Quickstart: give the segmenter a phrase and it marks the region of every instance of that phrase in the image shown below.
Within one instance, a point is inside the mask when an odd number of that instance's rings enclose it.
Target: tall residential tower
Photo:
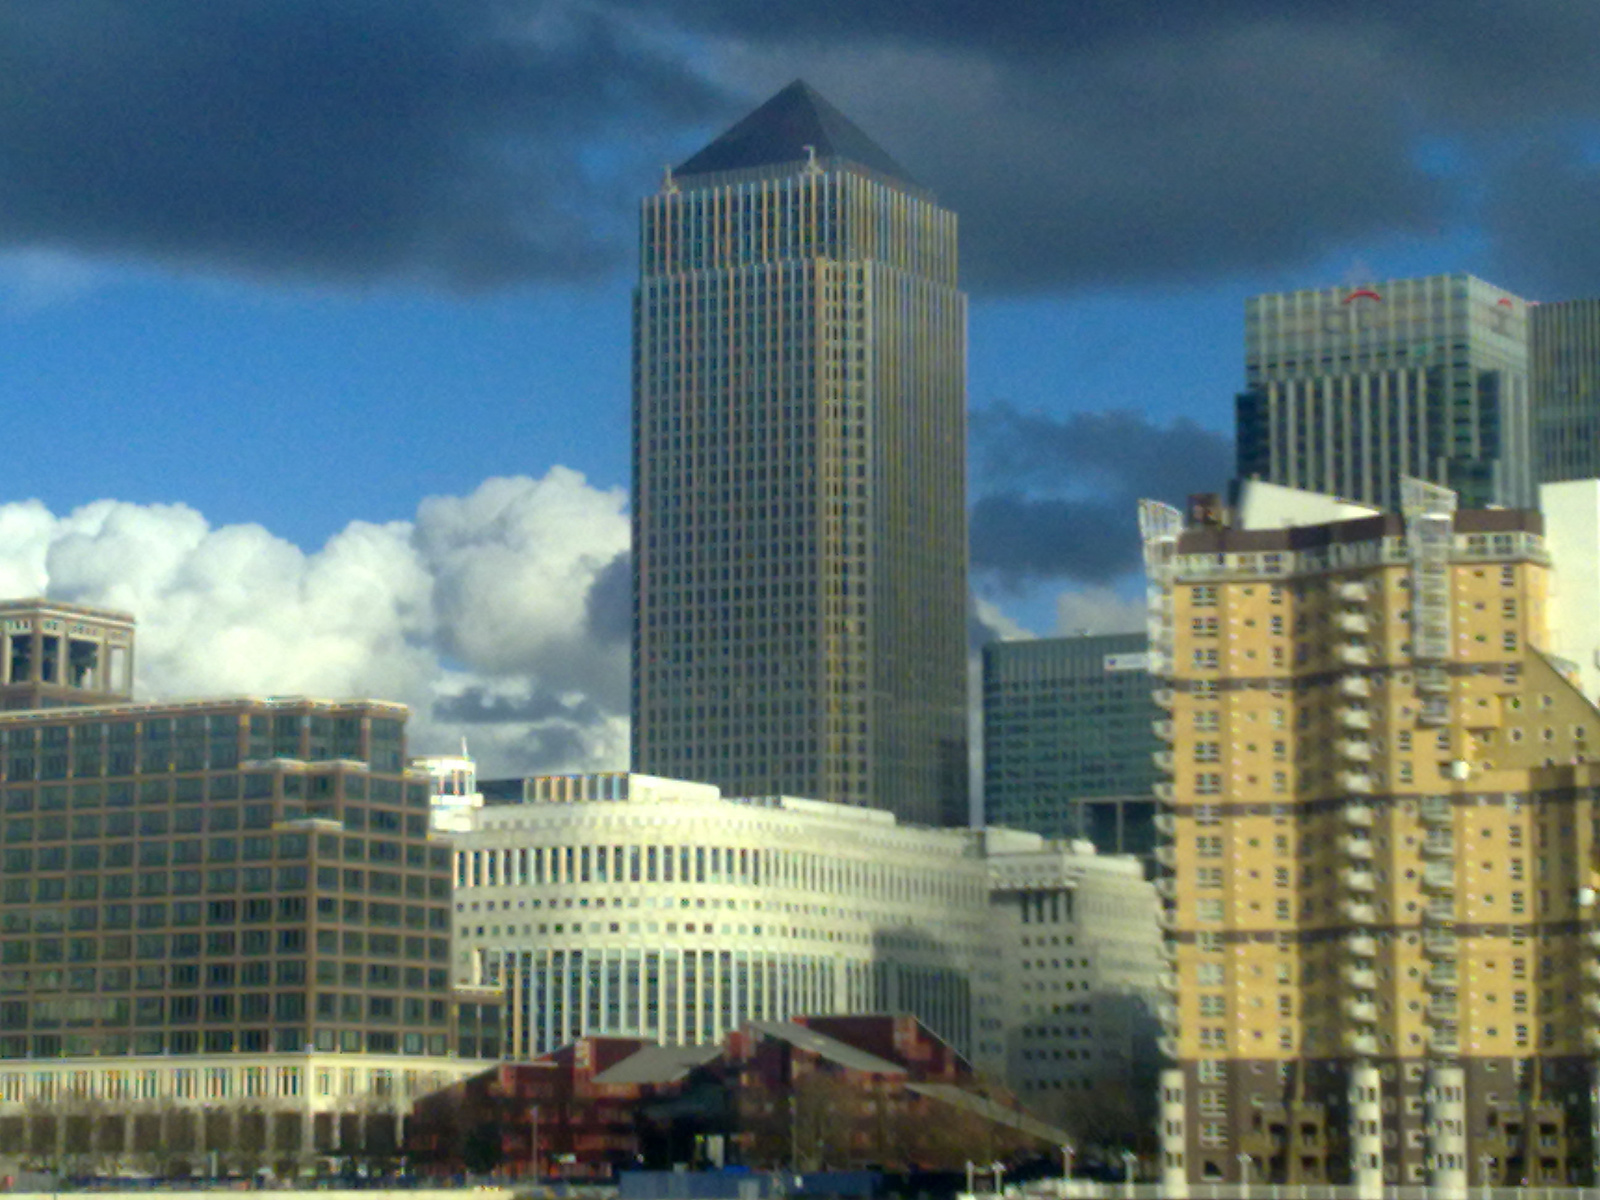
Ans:
[[[1237,400],[1238,475],[1335,495],[1383,508],[1398,509],[1402,475],[1451,486],[1467,506],[1535,504],[1529,409],[1527,330],[1529,306],[1524,300],[1471,276],[1461,274],[1254,296],[1246,306],[1247,390]]]
[[[957,287],[956,220],[878,146],[805,84],[796,81],[672,172],[642,207],[640,276],[634,308],[633,501],[634,627],[632,762],[637,772],[709,782],[739,795],[789,794],[887,808],[908,821],[965,823],[965,298]]]

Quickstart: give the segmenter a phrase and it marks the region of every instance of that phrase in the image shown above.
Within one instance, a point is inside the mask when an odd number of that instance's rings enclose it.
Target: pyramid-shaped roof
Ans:
[[[847,117],[802,80],[795,80],[674,170],[682,176],[756,168],[806,160],[810,145],[819,159],[843,158],[912,186],[918,186],[910,174]]]

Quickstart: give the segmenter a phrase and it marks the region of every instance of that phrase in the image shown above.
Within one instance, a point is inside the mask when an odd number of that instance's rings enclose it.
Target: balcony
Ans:
[[[1336,751],[1342,757],[1348,760],[1365,763],[1370,762],[1373,757],[1372,746],[1364,739],[1347,738],[1339,740],[1336,744]]]
[[[1456,1020],[1458,1012],[1457,996],[1455,992],[1440,992],[1431,997],[1425,1007],[1427,1018],[1433,1022],[1451,1023]]]
[[[1423,953],[1432,958],[1454,960],[1459,952],[1458,939],[1453,930],[1432,929],[1424,928],[1422,937]]]
[[[1353,924],[1360,926],[1366,926],[1374,924],[1376,920],[1376,914],[1374,906],[1369,902],[1351,899],[1342,901],[1340,907],[1342,913],[1346,920]]]
[[[1458,1035],[1454,1028],[1431,1031],[1428,1037],[1429,1048],[1432,1053],[1438,1055],[1456,1055],[1459,1051]]]
[[[1164,1059],[1175,1062],[1179,1059],[1180,1051],[1179,1039],[1175,1036],[1162,1036],[1157,1039],[1157,1048]]]
[[[1155,1005],[1157,1016],[1164,1028],[1176,1028],[1179,1020],[1179,1010],[1176,1004],[1164,1001]]]
[[[1338,773],[1338,783],[1341,790],[1352,794],[1370,794],[1373,790],[1373,784],[1370,775],[1363,771],[1347,770]]]
[[[1592,949],[1600,949],[1600,928],[1589,928],[1584,931],[1583,935],[1585,943]]]
[[[1374,892],[1376,887],[1375,875],[1371,871],[1352,867],[1347,867],[1342,869],[1340,873],[1341,879],[1345,887],[1353,892],[1369,893]]]
[[[1180,929],[1180,919],[1178,911],[1174,908],[1162,907],[1157,914],[1157,920],[1162,929],[1171,932]]]
[[[1345,1014],[1351,1021],[1364,1024],[1375,1024],[1378,1019],[1378,1010],[1375,1002],[1365,999],[1350,998],[1345,1000],[1343,1007]]]
[[[1153,885],[1158,894],[1165,899],[1176,900],[1178,890],[1175,875],[1163,875],[1156,878]]]
[[[1174,771],[1175,761],[1173,752],[1169,749],[1162,749],[1152,752],[1151,756],[1155,766],[1164,773],[1170,774]]]
[[[1357,828],[1370,829],[1374,823],[1375,817],[1374,809],[1370,806],[1357,803],[1348,803],[1341,808],[1341,815],[1346,825]]]
[[[1376,972],[1370,967],[1362,965],[1346,964],[1343,969],[1342,973],[1344,981],[1352,988],[1362,991],[1372,991],[1376,989],[1377,983]]]
[[[1454,992],[1458,987],[1460,982],[1455,961],[1446,959],[1432,962],[1428,973],[1423,976],[1423,985],[1429,992]]]
[[[1177,819],[1173,814],[1161,812],[1155,815],[1153,819],[1154,829],[1160,834],[1166,837],[1171,837],[1175,835],[1177,826]]]
[[[1600,994],[1588,993],[1582,997],[1582,1005],[1586,1013],[1593,1017],[1600,1016]]]
[[[1364,861],[1370,861],[1374,856],[1373,842],[1366,837],[1347,836],[1341,839],[1341,848],[1346,858]]]
[[[1370,729],[1372,724],[1371,714],[1366,708],[1353,706],[1345,706],[1338,710],[1338,720],[1344,728],[1365,731]]]
[[[1158,971],[1157,982],[1160,989],[1169,994],[1175,994],[1181,990],[1180,979],[1176,972],[1168,970]]]
[[[1452,860],[1455,855],[1455,843],[1453,837],[1447,832],[1435,830],[1430,832],[1420,845],[1419,852],[1424,859],[1439,860]]]
[[[1364,613],[1347,611],[1336,614],[1335,627],[1344,632],[1354,634],[1366,634],[1370,629],[1370,622]]]
[[[1163,843],[1156,846],[1154,850],[1155,859],[1160,865],[1170,870],[1175,869],[1177,861],[1177,851],[1175,845]]]
[[[1377,941],[1372,935],[1358,933],[1348,935],[1345,940],[1346,951],[1354,958],[1361,960],[1370,960],[1376,957],[1378,950]]]
[[[1152,791],[1157,800],[1169,804],[1173,802],[1175,793],[1174,786],[1170,780],[1158,780],[1152,786]]]
[[[1451,895],[1455,892],[1456,882],[1454,863],[1431,861],[1423,864],[1421,883],[1425,890],[1437,896]]]
[[[1152,690],[1152,701],[1161,708],[1171,709],[1175,702],[1176,693],[1172,687],[1158,687]]]
[[[1370,595],[1367,583],[1359,580],[1346,580],[1335,583],[1333,591],[1336,598],[1347,603],[1358,603],[1366,601]]]
[[[1361,675],[1347,675],[1340,678],[1338,682],[1338,689],[1343,696],[1354,698],[1362,698],[1369,697],[1372,692],[1372,686],[1370,680]]]
[[[1335,659],[1338,663],[1351,667],[1362,667],[1370,665],[1372,660],[1371,652],[1366,645],[1355,643],[1339,643],[1335,649]]]
[[[1427,796],[1420,799],[1418,812],[1420,821],[1424,824],[1432,826],[1453,825],[1454,808],[1450,798],[1445,796]]]
[[[1169,718],[1155,720],[1152,724],[1153,731],[1158,738],[1167,742],[1173,741],[1175,736],[1175,723]]]
[[[1353,1054],[1361,1056],[1375,1056],[1378,1052],[1378,1039],[1376,1035],[1369,1032],[1347,1029],[1343,1036],[1343,1043],[1346,1050]]]

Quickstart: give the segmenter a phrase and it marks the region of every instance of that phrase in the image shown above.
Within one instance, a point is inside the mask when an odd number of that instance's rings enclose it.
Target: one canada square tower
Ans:
[[[865,134],[803,82],[796,81],[677,168],[643,204],[633,360],[633,770],[712,783],[734,796],[801,796],[883,808],[918,824],[963,824],[967,819],[965,705],[965,297],[958,289],[956,219]]]

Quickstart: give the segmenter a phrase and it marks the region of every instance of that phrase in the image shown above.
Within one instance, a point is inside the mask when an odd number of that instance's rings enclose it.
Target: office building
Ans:
[[[995,830],[989,848],[991,926],[1007,966],[1003,1013],[1006,1065],[1003,1078],[1036,1116],[1068,1126],[1084,1143],[1127,1144],[1140,1141],[1155,1122],[1154,1104],[1160,1067],[1158,1010],[1164,956],[1156,893],[1135,857],[1101,855],[1087,842],[1018,843],[1015,833]]]
[[[12,711],[128,700],[132,694],[134,620],[127,614],[49,600],[31,599],[0,602],[0,710]]]
[[[640,277],[634,302],[633,511],[634,620],[632,766],[638,772],[707,782],[735,795],[799,795],[885,809],[923,824],[966,824],[966,721],[965,298],[957,287],[956,219],[851,122],[803,83],[795,82],[677,168],[642,206]]]
[[[51,1111],[112,1123],[95,1146],[113,1152],[134,1137],[132,1108],[265,1108],[286,1117],[272,1146],[299,1154],[344,1147],[334,1113],[401,1113],[413,1093],[472,1068],[457,1055],[465,1016],[474,1053],[498,1053],[496,1005],[483,1041],[478,997],[464,1011],[450,981],[450,853],[428,838],[429,782],[404,770],[406,709],[377,701],[223,699],[198,701],[90,703],[0,713],[0,1141],[14,1132],[53,1156],[68,1154],[75,1136]],[[79,686],[84,698],[127,687],[118,673],[94,687],[93,672],[132,659],[132,621],[120,615],[38,601],[5,607],[12,687],[44,689]],[[91,663],[83,676],[23,678],[14,665],[30,638],[33,665]]]
[[[1152,592],[1151,650],[1169,778],[1158,786],[1165,914],[1173,963],[1162,1093],[1163,1180],[1173,1197],[1195,1180],[1348,1184],[1363,1189],[1424,1183],[1456,1195],[1471,1185],[1590,1182],[1595,1048],[1600,1045],[1600,928],[1595,910],[1593,764],[1600,714],[1547,654],[1549,555],[1536,511],[1459,509],[1448,490],[1408,480],[1401,513],[1350,514],[1351,505],[1306,496],[1280,506],[1245,498],[1234,515],[1204,499],[1186,515],[1147,501],[1141,513]]]
[[[1246,386],[1237,400],[1238,475],[1341,497],[1385,509],[1398,509],[1402,476],[1410,476],[1451,487],[1468,507],[1535,505],[1528,373],[1528,303],[1469,275],[1459,274],[1254,296],[1246,304]]]
[[[1146,659],[1146,636],[1143,632],[991,642],[983,648],[983,788],[985,820],[988,824],[1030,830],[1051,838],[1088,840],[1104,853],[1149,856],[1154,846],[1153,787],[1158,775],[1152,756],[1160,747],[1152,728],[1156,717]]]
[[[1529,309],[1531,395],[1533,403],[1536,459],[1539,481],[1546,483],[1600,478],[1600,298],[1540,304]]]
[[[783,1020],[796,1015],[884,1011],[913,1013],[965,1055],[999,1066],[998,1004],[1003,967],[989,930],[987,865],[979,832],[902,826],[887,812],[796,798],[732,800],[710,785],[619,773],[525,779],[521,802],[491,802],[476,814],[474,832],[455,836],[456,978],[464,984],[506,986],[508,1054],[532,1058],[590,1034],[643,1037],[669,1044],[716,1042],[748,1020]]]

